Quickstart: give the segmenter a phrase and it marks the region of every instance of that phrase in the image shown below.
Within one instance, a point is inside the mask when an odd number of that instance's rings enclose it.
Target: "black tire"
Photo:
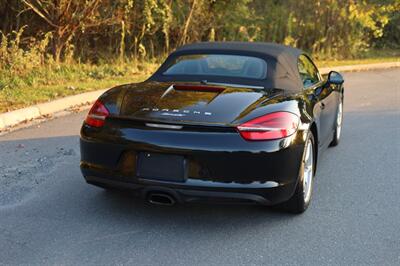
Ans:
[[[287,211],[295,214],[299,214],[304,212],[308,207],[310,203],[311,199],[312,191],[313,187],[313,183],[312,181],[314,177],[316,164],[315,155],[316,155],[315,148],[315,144],[314,137],[311,131],[310,131],[305,143],[306,143],[303,153],[303,157],[301,163],[297,185],[294,193],[292,197],[287,201],[282,204],[283,209]],[[313,161],[312,176],[311,180],[310,195],[307,202],[305,199],[304,190],[304,175],[305,159],[308,141],[311,141],[312,145]]]
[[[337,112],[337,116],[341,115],[340,129],[338,129],[338,118],[336,118],[335,123],[335,128],[333,138],[329,146],[332,147],[339,145],[341,133],[343,122],[343,97],[341,97],[340,100],[339,104],[341,104],[341,106],[339,105]],[[341,110],[339,109],[342,108]],[[340,115],[339,113],[340,111]]]

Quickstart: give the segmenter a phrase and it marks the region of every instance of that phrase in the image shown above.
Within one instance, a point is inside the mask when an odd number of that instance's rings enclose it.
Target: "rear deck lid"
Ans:
[[[123,101],[120,115],[122,117],[148,121],[173,122],[203,124],[213,124],[228,125],[233,121],[246,115],[260,103],[269,97],[267,90],[242,87],[238,87],[214,85],[206,85],[182,83],[177,84],[169,83],[148,82],[136,85],[135,87],[128,88]]]

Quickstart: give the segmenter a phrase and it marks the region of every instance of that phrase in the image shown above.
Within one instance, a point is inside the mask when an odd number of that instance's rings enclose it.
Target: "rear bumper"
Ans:
[[[89,127],[83,126],[81,133],[81,171],[87,182],[94,185],[127,189],[142,197],[147,197],[148,193],[160,192],[171,195],[179,202],[195,202],[199,201],[256,203],[266,205],[273,205],[287,200],[293,195],[297,182],[300,164],[304,147],[304,136],[305,132],[300,130],[295,134],[285,139],[269,141],[250,142],[243,140],[237,132],[189,132],[166,130],[151,130],[113,127],[113,132],[94,131]],[[187,174],[183,182],[174,182],[140,178],[136,174],[136,166],[138,152],[148,152],[179,155],[183,156],[187,162]]]
[[[85,179],[87,183],[101,187],[109,187],[124,190],[128,190],[137,196],[146,199],[152,193],[162,193],[173,197],[176,202],[183,203],[196,203],[201,202],[224,203],[230,203],[272,205],[285,201],[292,196],[296,183],[282,185],[272,184],[274,183],[245,185],[213,183],[206,181],[189,180],[183,184],[177,184],[144,180],[137,182],[128,182],[91,175],[86,175]]]

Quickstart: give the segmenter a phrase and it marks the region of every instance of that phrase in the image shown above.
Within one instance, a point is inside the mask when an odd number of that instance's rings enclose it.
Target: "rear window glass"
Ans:
[[[256,57],[235,55],[215,54],[199,54],[197,55],[186,55],[178,56],[168,67],[166,71],[164,71],[163,75],[202,75],[236,77],[254,79],[265,79],[267,74],[267,64],[265,60]]]

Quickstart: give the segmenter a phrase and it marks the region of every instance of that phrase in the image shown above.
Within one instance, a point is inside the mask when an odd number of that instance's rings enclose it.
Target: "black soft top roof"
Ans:
[[[287,54],[297,58],[300,54],[304,53],[300,50],[289,46],[274,43],[258,42],[200,42],[198,43],[188,44],[179,48],[174,52],[177,53],[186,51],[203,50],[213,50],[230,51],[255,52],[275,57],[277,57],[283,54]]]
[[[235,54],[261,57],[266,60],[268,65],[267,78],[261,81],[250,81],[256,85],[260,85],[271,88],[279,88],[288,91],[299,91],[303,86],[298,70],[298,57],[305,52],[295,48],[274,43],[248,42],[201,42],[192,44],[185,45],[179,48],[170,55],[166,61],[154,75],[155,79],[161,76],[165,69],[163,66],[168,67],[170,61],[178,56],[190,54],[205,54],[212,53]],[[251,85],[249,81],[243,83]],[[230,80],[223,80],[226,82],[230,82]]]

